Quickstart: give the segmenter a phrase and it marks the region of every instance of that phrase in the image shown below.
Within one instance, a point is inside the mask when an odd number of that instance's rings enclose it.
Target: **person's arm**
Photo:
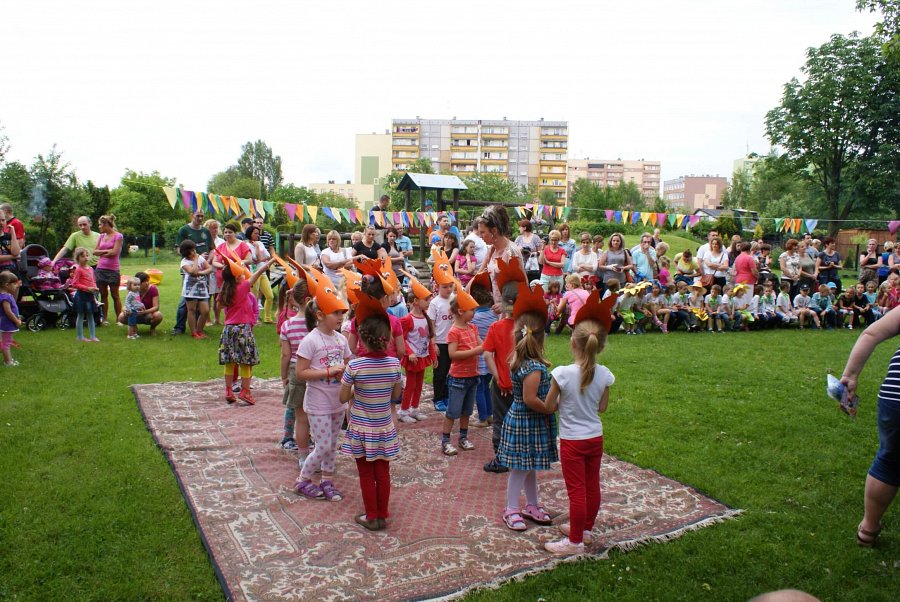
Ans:
[[[567,304],[567,300],[565,295],[563,295],[560,300],[557,307],[557,314],[558,316],[562,316],[564,310]]]
[[[342,364],[331,366],[327,366],[321,369],[314,369],[310,367],[310,359],[298,356],[296,366],[296,378],[300,380],[309,381],[323,379],[330,379],[342,375],[345,366]]]
[[[544,400],[541,400],[538,395],[538,390],[541,378],[540,372],[536,370],[529,373],[525,378],[523,382],[523,401],[527,407],[537,412],[545,414],[552,414],[553,412],[549,410]]]
[[[21,247],[20,246],[14,230],[11,226],[7,226],[11,234],[11,238],[9,248],[13,260],[15,260],[19,255],[21,251]]]
[[[15,324],[17,328],[21,328],[22,323],[18,316],[13,313],[11,305],[9,301],[3,300],[2,305],[3,311],[7,318]]]
[[[866,328],[858,338],[849,356],[840,381],[847,387],[848,396],[853,396],[857,390],[858,378],[872,352],[878,344],[889,338],[896,336],[900,330],[900,308],[895,308]]]
[[[358,349],[359,341],[357,333],[353,330],[347,331],[347,340],[349,348],[354,351]]]
[[[153,298],[152,306],[148,308],[145,305],[144,309],[138,312],[139,315],[151,315],[159,310],[160,302],[159,294],[155,294]]]
[[[387,252],[383,247],[379,247],[377,253],[378,259],[380,260],[389,259],[389,256]]]
[[[839,270],[843,268],[842,259],[839,253],[834,253],[837,257],[837,261],[832,263],[832,267]]]
[[[450,360],[461,360],[481,354],[483,350],[481,345],[471,349],[461,350],[457,349],[459,344],[457,341],[449,342],[448,340],[448,349]]]
[[[289,373],[288,373],[291,355],[291,346],[289,341],[285,340],[281,340],[280,374],[283,386],[288,386],[289,382]]]
[[[353,386],[342,382],[339,393],[339,398],[342,405],[351,401],[353,396]]]
[[[548,413],[553,413],[557,411],[560,391],[557,381],[551,375],[551,381],[549,390],[545,402],[545,407]]]
[[[303,246],[302,242],[298,242],[295,246],[294,253],[294,258],[297,264],[301,265],[307,265],[305,255],[305,250]]]
[[[494,353],[490,351],[484,351],[483,356],[488,370],[499,389],[499,375],[494,357]]]
[[[892,272],[897,266],[897,265],[895,261],[896,253],[892,252],[889,257],[889,268]]]
[[[253,273],[251,277],[248,282],[251,288],[255,285],[256,281],[263,275],[268,267],[269,267],[270,261],[261,261],[257,266],[257,271]]]
[[[609,398],[609,387],[606,387],[599,401],[598,409],[598,413],[604,413],[607,411]]]
[[[207,275],[211,273],[214,269],[212,265],[208,260],[203,260],[203,267],[199,270],[199,275]]]

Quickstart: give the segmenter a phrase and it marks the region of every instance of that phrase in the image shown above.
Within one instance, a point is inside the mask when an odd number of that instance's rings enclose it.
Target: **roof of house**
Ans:
[[[441,189],[448,190],[467,190],[467,186],[462,181],[459,177],[451,175],[421,174],[412,173],[406,173],[401,180],[396,189],[400,191],[411,190],[437,190]]]

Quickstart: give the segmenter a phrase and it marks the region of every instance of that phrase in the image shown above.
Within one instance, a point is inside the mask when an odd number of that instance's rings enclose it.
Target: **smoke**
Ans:
[[[28,213],[33,217],[38,218],[42,218],[47,207],[46,184],[41,181],[35,183],[32,189],[31,200],[28,207]]]

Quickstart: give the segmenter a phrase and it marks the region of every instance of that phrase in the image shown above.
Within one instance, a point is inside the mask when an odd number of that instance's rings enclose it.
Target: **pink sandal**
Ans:
[[[548,525],[552,524],[552,518],[541,505],[527,504],[521,512],[521,515],[540,525]]]
[[[514,531],[523,531],[527,529],[527,525],[519,511],[512,509],[506,509],[503,515],[503,520],[508,528]]]

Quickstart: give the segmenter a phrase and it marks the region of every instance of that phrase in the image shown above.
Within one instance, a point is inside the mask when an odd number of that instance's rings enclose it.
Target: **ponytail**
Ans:
[[[513,373],[526,361],[531,360],[537,361],[547,366],[551,364],[543,357],[544,329],[544,317],[535,312],[525,312],[516,320],[514,328],[515,346],[510,359],[510,368]]]
[[[576,359],[581,371],[580,390],[582,394],[588,386],[593,382],[596,365],[596,356],[601,352],[605,345],[607,336],[607,332],[597,320],[584,320],[575,325],[572,337],[573,345],[576,352]]]
[[[318,306],[314,297],[310,297],[307,302],[304,309],[305,317],[308,331],[311,331],[317,327],[318,321],[317,313],[318,311]]]

